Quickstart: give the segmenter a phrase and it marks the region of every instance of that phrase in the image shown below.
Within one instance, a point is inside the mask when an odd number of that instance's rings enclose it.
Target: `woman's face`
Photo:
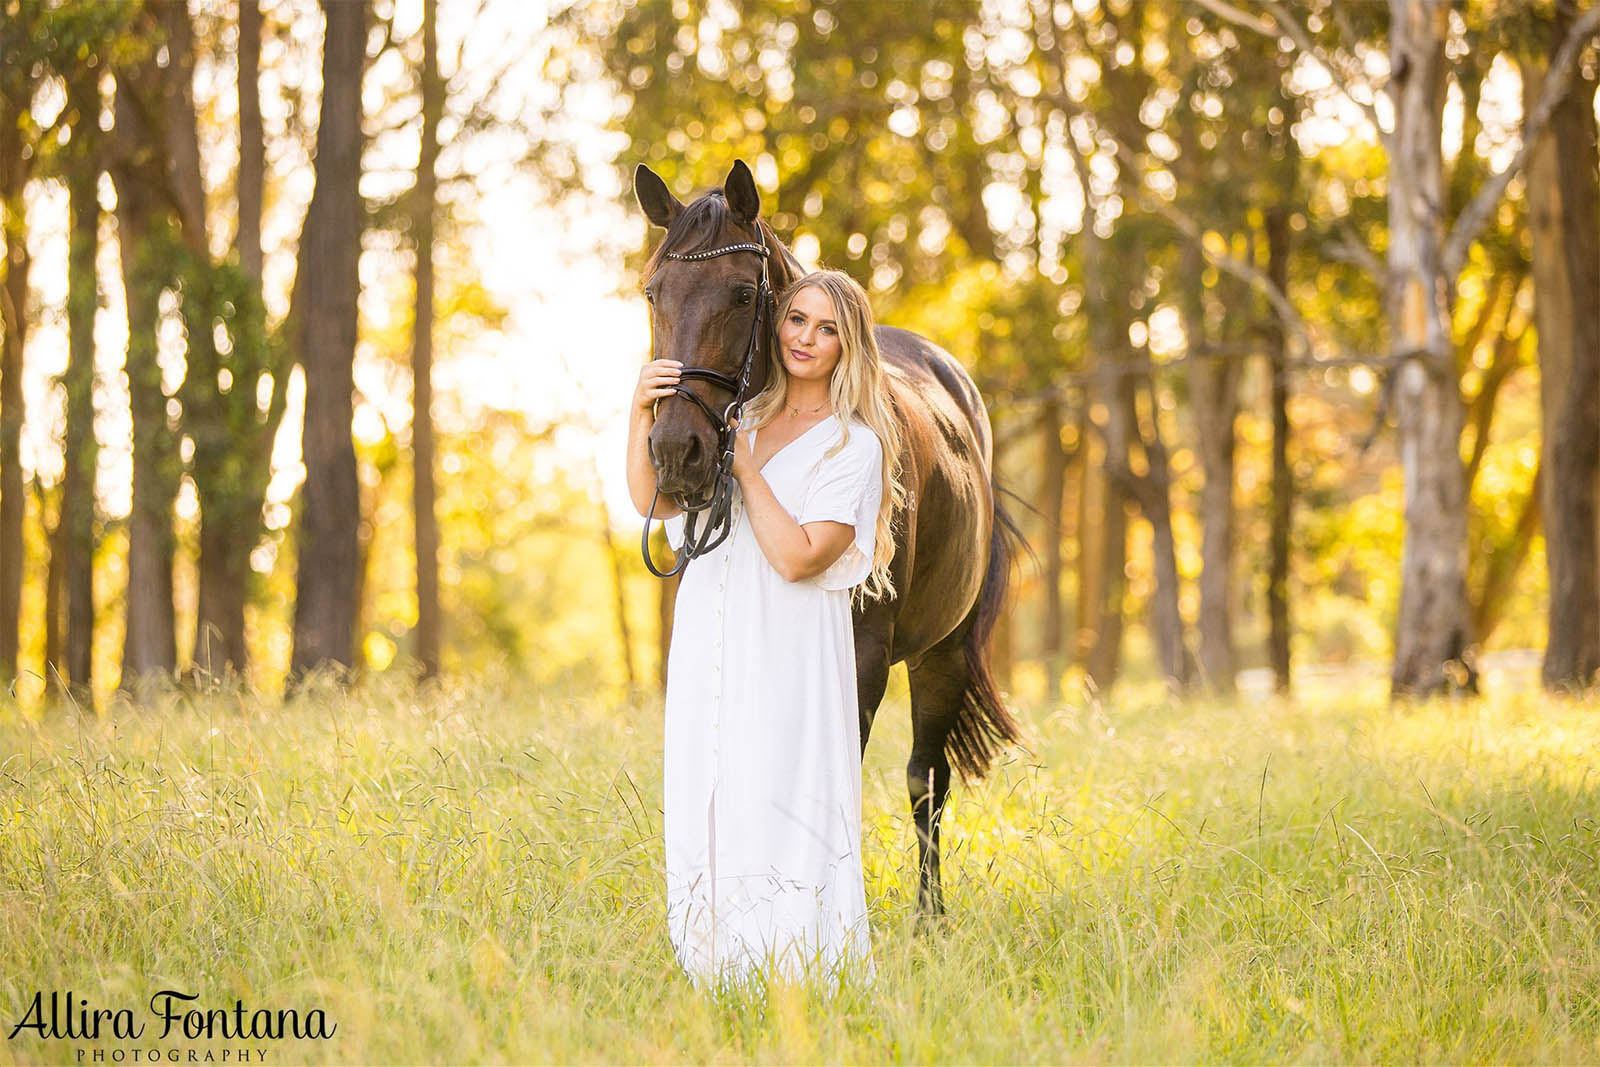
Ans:
[[[792,379],[828,382],[843,352],[833,302],[823,290],[809,285],[795,294],[779,327],[778,334],[784,367]]]

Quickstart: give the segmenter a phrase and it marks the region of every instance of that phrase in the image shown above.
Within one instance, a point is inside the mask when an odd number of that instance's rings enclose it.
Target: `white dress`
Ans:
[[[809,964],[831,972],[858,964],[864,981],[874,979],[861,864],[861,760],[850,590],[869,576],[881,490],[881,443],[866,424],[852,420],[848,443],[831,457],[823,454],[841,438],[840,420],[829,416],[769,458],[761,472],[784,509],[802,525],[827,519],[854,526],[855,540],[825,573],[801,582],[786,582],[764,556],[735,488],[731,533],[721,546],[687,565],[677,596],[667,670],[664,735],[664,825],[669,935],[681,966],[698,982],[743,978],[772,966],[791,979]],[[670,545],[682,545],[683,516],[665,522]]]

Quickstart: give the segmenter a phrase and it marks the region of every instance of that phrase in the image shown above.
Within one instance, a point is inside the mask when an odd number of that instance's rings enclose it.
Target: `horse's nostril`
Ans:
[[[700,458],[701,446],[699,439],[691,436],[685,454],[685,466],[691,467],[698,462]]]

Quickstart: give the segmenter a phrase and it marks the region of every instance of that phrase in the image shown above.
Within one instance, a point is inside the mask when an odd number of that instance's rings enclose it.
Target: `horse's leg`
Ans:
[[[912,751],[907,767],[907,782],[919,849],[919,878],[917,908],[920,920],[944,912],[940,874],[940,823],[949,793],[951,766],[944,745],[955,726],[969,680],[963,645],[968,625],[963,625],[918,659],[909,669],[913,732]]]
[[[854,635],[855,641],[861,752],[864,756],[871,728],[885,692],[891,664],[892,620],[875,620],[869,615],[857,624]]]

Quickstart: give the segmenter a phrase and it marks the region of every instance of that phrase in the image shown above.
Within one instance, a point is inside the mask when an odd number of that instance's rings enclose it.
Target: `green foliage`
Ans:
[[[194,443],[192,468],[206,514],[251,541],[257,536],[262,495],[269,475],[267,458],[283,406],[289,363],[281,330],[269,335],[260,284],[231,259],[218,263],[194,255],[170,231],[165,231],[167,250],[171,257],[186,341],[186,373],[177,393],[183,404],[185,432]],[[269,396],[260,396],[264,385]]]
[[[494,411],[463,432],[437,435],[441,599],[445,670],[471,676],[499,666],[522,670],[542,686],[580,677],[608,693],[627,681],[615,618],[614,579],[600,534],[604,521],[598,501],[599,487],[564,462],[553,440],[556,428],[531,426],[522,414]],[[364,510],[372,526],[365,598],[369,606],[363,641],[370,665],[379,669],[412,656],[416,608],[409,463],[398,463],[388,472],[376,461],[383,444],[363,447],[362,465],[376,481]],[[638,570],[626,593],[641,610],[652,606],[659,589]],[[655,635],[653,622],[631,619],[635,643]]]

